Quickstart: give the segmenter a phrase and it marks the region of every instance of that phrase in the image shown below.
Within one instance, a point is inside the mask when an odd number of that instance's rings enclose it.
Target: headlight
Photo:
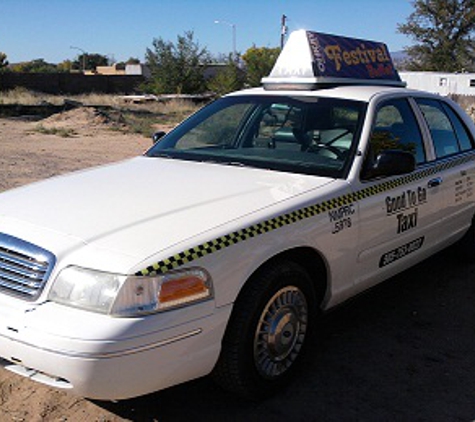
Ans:
[[[108,273],[72,266],[62,270],[56,279],[49,293],[48,299],[56,303],[100,313],[124,317],[137,316],[166,310],[208,299],[213,297],[211,278],[205,270],[198,268],[185,269],[155,276],[128,276]]]

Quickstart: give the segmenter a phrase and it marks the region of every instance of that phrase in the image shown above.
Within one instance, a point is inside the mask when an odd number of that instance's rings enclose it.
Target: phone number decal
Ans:
[[[388,252],[381,256],[379,263],[380,268],[388,265],[416,251],[422,247],[424,240],[424,236],[414,240],[393,250]]]

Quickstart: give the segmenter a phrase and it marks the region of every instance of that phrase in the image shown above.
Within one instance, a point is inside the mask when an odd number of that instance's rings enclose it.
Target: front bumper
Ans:
[[[0,309],[0,365],[6,369],[39,382],[58,388],[67,390],[79,396],[102,400],[124,399],[142,395],[206,375],[212,370],[219,356],[221,342],[232,306],[206,311],[215,305],[211,303],[190,307],[189,311],[182,309],[138,319],[113,318],[49,303],[38,307],[35,311],[28,310],[16,311],[16,317],[2,318]],[[188,321],[174,323],[173,314],[181,311],[179,319],[183,318],[183,313],[187,314]],[[206,316],[197,316],[205,311]]]

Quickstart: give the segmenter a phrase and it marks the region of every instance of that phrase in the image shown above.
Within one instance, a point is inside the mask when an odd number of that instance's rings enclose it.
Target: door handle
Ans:
[[[438,186],[442,184],[443,180],[441,177],[436,177],[438,178],[431,179],[428,183],[428,188],[432,188]]]

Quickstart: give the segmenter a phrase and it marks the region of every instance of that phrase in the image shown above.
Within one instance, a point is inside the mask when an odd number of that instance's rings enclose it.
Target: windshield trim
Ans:
[[[367,108],[367,102],[337,98],[333,98],[313,96],[263,95],[236,95],[221,98],[212,102],[189,117],[143,154],[148,157],[161,157],[169,159],[176,159],[186,161],[209,162],[218,164],[250,167],[267,170],[310,175],[343,179],[347,177],[355,156]],[[329,102],[345,104],[354,104],[358,114],[358,118],[348,154],[343,165],[336,168],[319,164],[317,160],[313,163],[296,160],[292,162],[273,160],[266,160],[266,156],[260,157],[250,154],[226,154],[220,155],[212,153],[204,148],[189,150],[174,149],[166,146],[175,144],[184,135],[218,111],[236,104],[244,104],[249,103],[250,107],[244,114],[244,118],[236,126],[236,133],[234,141],[238,142],[240,137],[244,136],[250,125],[250,116],[254,114],[258,108],[266,104],[280,103],[297,106],[307,103]],[[214,151],[227,149],[225,148],[217,149],[214,145]],[[249,150],[253,148],[242,148],[242,151]]]

